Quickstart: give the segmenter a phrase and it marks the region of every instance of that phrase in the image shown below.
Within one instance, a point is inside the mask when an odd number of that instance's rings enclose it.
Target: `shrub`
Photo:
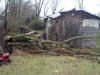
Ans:
[[[38,20],[33,20],[30,25],[31,28],[35,30],[40,30],[44,29],[44,23]]]
[[[15,18],[11,17],[9,18],[8,19],[8,24],[7,29],[11,29],[11,33],[18,33],[19,27],[25,24],[21,23],[23,22]]]
[[[10,17],[9,16],[8,21],[7,29],[11,29],[10,33],[12,34],[13,33],[19,33],[19,27],[24,25],[22,21],[16,18]]]

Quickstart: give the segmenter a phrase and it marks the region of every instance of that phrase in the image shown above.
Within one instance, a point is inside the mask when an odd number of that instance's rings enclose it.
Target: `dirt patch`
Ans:
[[[21,50],[17,49],[13,51],[12,55],[25,55],[30,54],[25,51],[23,51]]]
[[[28,50],[25,50],[14,48],[12,55],[23,55],[21,56],[26,55],[49,55],[49,53],[44,53],[37,50],[25,48]]]

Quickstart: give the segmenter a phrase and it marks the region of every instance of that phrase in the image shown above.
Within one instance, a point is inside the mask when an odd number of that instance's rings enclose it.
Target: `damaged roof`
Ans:
[[[100,20],[100,17],[95,15],[83,10],[79,10],[71,9],[73,10],[66,11],[62,11],[60,12],[61,14],[71,12],[78,12],[85,13],[94,17],[95,17],[95,18]]]
[[[52,15],[50,15],[43,18],[46,19],[47,17],[56,18],[62,15],[61,14],[60,12]]]
[[[60,16],[64,13],[73,12],[80,12],[88,14],[94,17],[95,17],[95,18],[100,20],[100,17],[95,15],[83,10],[79,10],[71,9],[73,10],[66,11],[62,11],[55,14],[44,17],[45,20],[47,17],[56,18]]]

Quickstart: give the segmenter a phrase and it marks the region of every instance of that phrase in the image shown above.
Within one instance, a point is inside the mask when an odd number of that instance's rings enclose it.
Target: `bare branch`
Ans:
[[[58,6],[59,6],[59,5],[61,1],[62,0],[52,0],[52,5],[53,3],[52,8],[52,14],[55,14]]]

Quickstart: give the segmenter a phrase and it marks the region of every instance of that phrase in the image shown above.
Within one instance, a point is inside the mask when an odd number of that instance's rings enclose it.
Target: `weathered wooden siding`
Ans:
[[[57,35],[58,33],[58,39],[59,37],[58,41],[63,41],[72,37],[82,35],[80,34],[81,30],[80,32],[81,25],[79,21],[75,20],[72,21],[68,20],[67,21],[63,21],[59,22],[58,26],[58,30]]]
[[[55,34],[54,33],[55,29],[54,25],[55,27],[54,23],[55,25],[54,20],[51,19],[53,18],[48,17],[46,23],[45,32],[46,30],[46,36],[47,40],[53,40],[55,38],[53,38]],[[52,38],[52,36],[53,36],[53,37]]]
[[[56,18],[57,19],[48,18],[46,22],[46,31],[47,37],[49,40],[60,41],[61,42],[67,39],[72,37],[81,35],[81,29],[80,31],[81,25],[81,16],[78,16],[80,15],[76,13],[74,17],[70,15],[73,13],[68,13],[70,14],[65,14],[60,17]]]
[[[3,20],[0,20],[0,45],[3,49],[4,43],[4,32],[3,34],[4,30],[4,27]]]
[[[99,20],[97,23],[97,19],[100,19],[100,18],[89,13],[84,11],[78,11],[72,10],[74,11],[65,12],[61,12],[61,16],[56,17],[56,18],[49,17],[46,19],[50,18],[49,22],[47,19],[46,24],[46,33],[49,40],[57,41],[61,42],[72,37],[77,36],[86,36],[84,35],[89,36],[87,35],[84,33],[83,34],[84,29],[82,29],[84,26],[84,25],[89,26],[92,22],[92,25],[99,25]],[[84,41],[81,39],[77,39],[70,41],[74,43],[74,44],[78,44],[84,46],[85,46],[87,42],[81,43]],[[93,35],[94,33],[96,36],[98,32],[96,33],[92,31],[93,30],[92,28],[90,29],[91,31],[87,31],[89,32]],[[95,46],[97,45],[97,41],[96,39],[95,44],[90,45],[86,45],[89,46]],[[89,42],[89,44],[93,43],[91,42]],[[88,19],[86,22],[85,19]],[[87,23],[89,22],[89,24],[85,24]],[[90,20],[93,19],[95,20]],[[50,27],[49,25],[50,23]],[[82,26],[83,24],[83,27]]]

